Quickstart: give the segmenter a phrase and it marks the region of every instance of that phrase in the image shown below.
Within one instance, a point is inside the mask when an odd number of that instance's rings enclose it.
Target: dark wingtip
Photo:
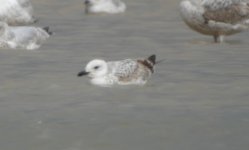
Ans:
[[[43,27],[44,32],[45,31],[50,35],[54,34],[53,33],[52,31],[51,33],[49,26],[45,26],[47,27]]]
[[[150,60],[154,65],[156,62],[156,55],[154,54],[148,57],[149,62]]]

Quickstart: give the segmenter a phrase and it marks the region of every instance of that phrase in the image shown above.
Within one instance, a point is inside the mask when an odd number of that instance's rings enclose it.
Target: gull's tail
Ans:
[[[52,31],[51,33],[49,26],[45,26],[47,27],[43,27],[44,32],[45,31],[50,35],[54,34],[53,33]]]
[[[146,59],[149,60],[152,64],[153,65],[157,64],[156,63],[156,55],[154,54],[150,56]]]

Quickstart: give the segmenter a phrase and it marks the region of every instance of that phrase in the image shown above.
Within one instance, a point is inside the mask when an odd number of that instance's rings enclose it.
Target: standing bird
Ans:
[[[88,13],[101,13],[112,14],[121,13],[125,12],[126,8],[125,2],[124,4],[121,0],[84,0],[85,8],[85,12]]]
[[[25,25],[33,23],[37,21],[38,20],[33,17],[33,8],[30,1],[28,0],[0,0],[0,21],[2,21],[7,23],[10,25]]]
[[[215,43],[220,43],[224,41],[224,36],[230,35],[241,32],[249,28],[249,0],[183,0],[180,4],[180,13],[185,23],[192,29],[200,33],[207,35],[213,35]]]
[[[103,60],[97,59],[95,59],[91,61],[86,65],[85,70],[78,73],[78,76],[88,75],[91,79],[91,83],[96,85],[109,86],[115,84],[124,85],[135,84],[140,85],[144,85],[147,81],[154,71],[154,66],[156,63],[156,57],[155,55],[151,55],[151,56],[145,59],[128,59],[117,61],[113,61],[107,62]]]

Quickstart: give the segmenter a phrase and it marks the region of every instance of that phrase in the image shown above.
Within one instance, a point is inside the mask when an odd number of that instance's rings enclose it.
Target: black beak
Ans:
[[[83,75],[88,75],[89,73],[90,72],[82,71],[78,73],[78,77],[85,76]]]

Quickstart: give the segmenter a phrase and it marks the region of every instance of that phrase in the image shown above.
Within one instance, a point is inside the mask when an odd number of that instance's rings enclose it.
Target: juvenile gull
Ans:
[[[2,47],[6,47],[16,49],[14,48],[29,49],[35,49],[39,48],[42,43],[53,33],[51,32],[50,32],[48,27],[42,28],[37,27],[21,26],[12,26],[14,27],[8,26],[8,24],[4,22],[0,22],[0,46]]]
[[[2,21],[6,22],[10,25],[24,25],[28,24],[33,23],[36,21],[37,21],[33,16],[33,8],[30,1],[28,0],[0,0],[0,21]]]
[[[125,12],[126,8],[125,2],[124,4],[121,0],[84,0],[85,8],[85,12],[88,13],[107,13],[112,14],[121,13]]]
[[[154,71],[154,66],[156,63],[156,57],[155,55],[151,55],[151,56],[145,59],[128,59],[117,61],[111,61],[107,62],[103,60],[97,59],[95,59],[91,61],[86,65],[85,70],[78,73],[78,76],[88,75],[91,79],[91,83],[96,85],[109,86],[115,84],[124,85],[135,84],[140,85],[144,85],[147,81]]]
[[[180,12],[183,19],[186,24],[192,29],[200,33],[207,35],[212,35],[215,42],[223,42],[224,36],[230,35],[241,32],[249,28],[249,0],[183,0],[180,4]]]

